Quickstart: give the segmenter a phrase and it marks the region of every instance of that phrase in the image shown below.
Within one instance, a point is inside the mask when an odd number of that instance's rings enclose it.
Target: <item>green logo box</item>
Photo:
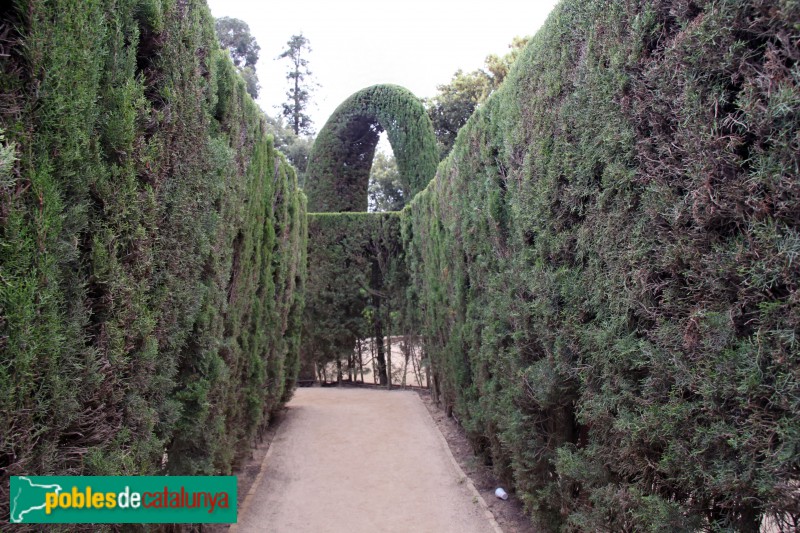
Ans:
[[[10,480],[10,507],[9,521],[13,523],[235,523],[237,518],[237,485],[235,476],[12,476]]]

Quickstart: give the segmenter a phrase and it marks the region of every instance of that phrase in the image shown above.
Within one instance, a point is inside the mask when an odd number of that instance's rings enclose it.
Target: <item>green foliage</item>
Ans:
[[[223,17],[215,20],[215,29],[217,38],[221,47],[227,50],[245,82],[248,94],[255,100],[258,96],[260,87],[255,68],[259,55],[260,47],[255,39],[250,33],[250,28],[245,22],[239,19],[227,17]]]
[[[403,208],[407,200],[396,162],[392,154],[387,155],[379,151],[375,156],[370,173],[370,178],[368,188],[368,202],[370,211],[398,211]]]
[[[332,212],[365,211],[368,205],[367,192],[370,172],[380,132],[385,130],[394,153],[400,174],[404,197],[409,198],[425,187],[435,173],[437,161],[436,142],[431,123],[420,101],[406,89],[393,85],[376,85],[361,90],[352,95],[335,110],[317,137],[309,159],[307,178],[304,189],[308,197],[310,212]]]
[[[228,473],[235,462],[245,457],[256,432],[290,395],[297,369],[305,267],[305,199],[297,186],[295,174],[266,133],[265,117],[247,94],[245,83],[214,37],[214,22],[204,2],[132,1],[45,2],[33,0],[1,15],[3,24],[13,20],[21,33],[3,63],[3,102],[14,102],[0,116],[4,140],[0,142],[0,373],[0,505],[8,505],[8,475],[25,474],[141,475],[165,472],[173,474]]]
[[[438,93],[433,97],[425,100],[425,106],[432,122],[438,143],[440,158],[444,158],[452,148],[459,130],[463,127],[478,105],[485,101],[492,92],[498,88],[505,78],[520,52],[531,38],[515,37],[509,47],[511,51],[502,57],[492,54],[485,59],[485,68],[466,73],[459,69],[448,84],[438,85]]]
[[[506,484],[515,488],[540,529],[552,531],[757,531],[763,517],[796,530],[800,463],[800,363],[797,344],[800,237],[800,101],[797,2],[564,0],[507,72],[500,61],[486,60],[490,74],[506,80],[470,117],[437,172],[436,141],[425,109],[407,90],[377,85],[350,96],[326,123],[309,157],[307,188],[311,210],[352,212],[309,214],[294,171],[274,148],[270,124],[254,104],[233,62],[215,41],[213,19],[200,1],[92,0],[77,3],[30,0],[0,14],[8,44],[0,56],[0,433],[0,507],[8,501],[6,476],[24,473],[72,474],[227,473],[291,391],[302,363],[323,363],[352,352],[355,340],[403,330],[422,334],[436,388]],[[363,213],[375,143],[385,127],[396,155],[403,197],[417,194],[401,213]]]
[[[492,90],[496,90],[500,86],[507,76],[522,51],[527,45],[532,38],[529,36],[523,37],[515,36],[507,47],[511,50],[503,56],[491,54],[485,58],[485,70],[490,78]]]
[[[222,48],[227,49],[235,65],[240,68],[249,67],[254,68],[259,58],[260,47],[254,37],[251,35],[249,25],[245,22],[239,19],[228,17],[222,17],[215,20],[215,29],[218,41]]]
[[[693,2],[671,1],[613,3],[591,0],[564,0],[518,58],[502,86],[472,115],[431,183],[400,214],[410,284],[406,312],[424,338],[436,380],[475,443],[519,493],[540,529],[555,531],[758,531],[763,516],[784,521],[784,531],[794,530],[800,518],[797,495],[800,454],[800,380],[797,252],[800,232],[800,130],[797,41],[800,9],[794,2]]]
[[[246,84],[246,89],[248,93],[253,99],[257,99],[260,89],[260,85],[255,69],[252,67],[243,67],[239,72]]]
[[[312,73],[309,69],[307,55],[312,51],[309,40],[301,34],[293,35],[287,43],[287,48],[276,59],[288,59],[290,63],[290,68],[285,78],[289,81],[289,88],[286,94],[287,102],[283,104],[283,116],[288,119],[295,135],[305,134],[309,135],[313,133],[311,117],[307,113],[311,93],[315,85],[310,79]]]
[[[444,158],[452,148],[458,132],[466,123],[477,107],[488,95],[491,91],[491,82],[489,76],[482,70],[465,73],[459,69],[448,84],[438,85],[438,94],[425,101],[427,111],[432,121],[437,140],[440,158]]]
[[[381,331],[391,331],[390,311],[401,303],[406,282],[404,259],[401,247],[399,213],[309,213],[307,302],[302,340],[302,359],[306,376],[311,378],[314,364],[323,364],[352,354],[358,338],[384,337]]]
[[[304,186],[306,169],[307,169],[309,155],[314,142],[313,136],[300,136],[296,135],[291,127],[285,125],[280,117],[276,118],[266,116],[267,132],[273,136],[275,148],[284,154],[297,171],[298,178],[298,182],[301,188]]]

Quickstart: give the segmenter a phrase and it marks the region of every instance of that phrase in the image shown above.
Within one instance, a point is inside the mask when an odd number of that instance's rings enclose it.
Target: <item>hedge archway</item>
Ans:
[[[350,212],[367,210],[367,187],[375,149],[381,132],[385,130],[392,148],[409,198],[424,188],[434,176],[438,162],[436,142],[432,124],[420,100],[404,87],[382,84],[363,89],[353,94],[336,109],[319,133],[309,158],[308,173],[305,188],[310,212]]]

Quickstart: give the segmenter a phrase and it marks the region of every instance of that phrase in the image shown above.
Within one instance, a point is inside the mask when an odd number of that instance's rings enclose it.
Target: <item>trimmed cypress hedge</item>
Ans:
[[[5,29],[0,82],[0,273],[0,507],[7,507],[9,474],[228,474],[275,410],[290,397],[297,371],[306,259],[305,197],[298,188],[294,171],[273,147],[262,115],[214,35],[213,18],[200,0],[87,0],[82,2],[27,0],[0,14]]]
[[[266,137],[263,118],[216,41],[209,11],[197,0],[89,0],[81,2],[26,0],[3,12],[0,99],[0,504],[8,505],[7,476],[17,474],[228,473],[276,407],[289,398],[297,371],[301,326],[306,328],[303,352],[329,358],[351,350],[354,338],[375,335],[376,303],[391,302],[423,335],[437,386],[495,469],[521,495],[537,526],[552,531],[756,531],[765,516],[791,531],[800,521],[800,366],[798,362],[800,225],[799,8],[797,2],[668,0],[619,2],[564,0],[523,53],[504,86],[473,115],[434,179],[400,214],[305,214],[305,201],[292,170]],[[355,98],[334,121],[348,136],[320,135],[319,155],[309,188],[316,210],[356,210],[367,202],[364,164],[344,185],[325,180],[343,162],[370,160],[379,127],[386,127],[413,192],[423,187],[435,164],[435,147],[417,121],[415,141],[393,139],[389,111],[415,108],[389,90],[369,88],[383,104]],[[310,233],[309,305],[303,321],[306,232]],[[344,154],[342,139],[366,143]]]
[[[336,109],[319,134],[310,154],[305,190],[309,200],[308,303],[305,314],[302,347],[303,379],[315,379],[314,368],[335,360],[350,359],[357,339],[382,338],[391,332],[393,326],[392,309],[396,312],[403,306],[407,278],[401,244],[398,213],[366,213],[369,175],[380,132],[385,129],[397,159],[398,167],[408,195],[421,191],[434,175],[437,162],[436,141],[431,122],[421,102],[409,90],[393,85],[375,85],[354,93]],[[387,366],[383,343],[378,343],[377,368],[382,384],[388,381]]]
[[[757,531],[763,516],[782,521],[787,532],[800,522],[800,362],[798,356],[800,256],[800,53],[800,5],[796,2],[668,0],[619,2],[564,0],[522,54],[504,86],[474,113],[432,182],[401,213],[404,247],[412,284],[409,295],[421,303],[414,314],[444,396],[495,469],[521,495],[537,526],[549,531]]]
[[[309,213],[307,302],[303,325],[302,348],[303,378],[315,379],[314,364],[322,365],[335,360],[347,359],[352,355],[357,339],[382,338],[389,333],[391,326],[391,310],[399,311],[407,281],[400,231],[400,217],[398,212],[379,213]],[[378,359],[378,373],[384,384],[386,375],[386,360],[380,345]]]
[[[420,100],[405,88],[387,84],[368,87],[353,94],[336,109],[320,132],[310,153],[305,186],[310,212],[362,212],[367,210],[367,192],[370,170],[380,133],[385,130],[394,153],[405,189],[405,197],[410,197],[425,187],[435,173],[438,160],[436,140],[431,121]]]

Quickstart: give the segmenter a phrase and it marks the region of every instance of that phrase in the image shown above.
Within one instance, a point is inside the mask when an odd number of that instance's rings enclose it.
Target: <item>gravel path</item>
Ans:
[[[264,460],[264,467],[239,512],[238,523],[230,531],[282,533],[340,533],[413,532],[494,533],[498,531],[486,515],[480,498],[455,464],[443,439],[417,394],[412,392],[337,388],[300,388],[288,406],[288,412]]]

